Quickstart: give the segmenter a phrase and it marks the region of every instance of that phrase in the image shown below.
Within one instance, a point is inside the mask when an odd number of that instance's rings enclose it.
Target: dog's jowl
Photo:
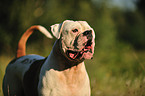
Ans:
[[[28,29],[22,36],[18,44],[17,55],[16,53],[16,58],[9,63],[6,69],[6,71],[3,82],[3,90],[4,96],[90,96],[91,93],[90,88],[90,83],[88,75],[84,64],[84,60],[87,59],[91,59],[93,58],[95,42],[94,43],[95,35],[94,30],[90,27],[86,21],[79,21],[65,20],[63,23],[59,24],[52,25],[51,28],[52,33],[57,39],[50,54],[47,58],[37,55],[26,55],[25,51],[26,47],[25,45],[26,45],[27,40],[34,30],[38,30],[48,37],[52,38],[51,34],[43,27],[39,25],[33,26]]]

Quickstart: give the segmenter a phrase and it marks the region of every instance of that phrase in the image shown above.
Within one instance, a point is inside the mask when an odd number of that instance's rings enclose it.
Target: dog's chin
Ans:
[[[69,48],[66,52],[67,58],[68,56],[71,60],[75,60],[80,61],[78,60],[92,59],[93,58],[94,48],[94,43],[93,45],[92,40],[88,40],[85,45],[84,47],[77,51],[75,50],[76,51],[72,50],[69,50]]]

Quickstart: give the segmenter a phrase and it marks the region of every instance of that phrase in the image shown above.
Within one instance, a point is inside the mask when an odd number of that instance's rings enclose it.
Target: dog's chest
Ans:
[[[72,74],[71,72],[71,74],[67,72],[66,73],[58,71],[52,69],[47,72],[46,72],[45,76],[43,76],[41,81],[39,82],[43,82],[39,85],[39,88],[37,88],[41,90],[38,90],[42,92],[41,95],[48,96],[89,96],[90,93],[89,80],[86,74]],[[41,85],[41,89],[40,87]]]

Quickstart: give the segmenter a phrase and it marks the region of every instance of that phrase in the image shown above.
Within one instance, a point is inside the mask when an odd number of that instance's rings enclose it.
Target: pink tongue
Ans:
[[[70,58],[75,59],[77,57],[78,53],[77,54],[69,53]]]

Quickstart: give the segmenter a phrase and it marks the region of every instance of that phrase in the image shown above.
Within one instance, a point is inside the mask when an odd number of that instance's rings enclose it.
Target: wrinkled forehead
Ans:
[[[88,30],[92,29],[86,21],[76,21],[81,24],[83,30]]]
[[[89,24],[85,21],[65,21],[62,26],[63,28],[61,29],[69,31],[73,29],[78,29],[82,31],[93,29],[88,25]]]

